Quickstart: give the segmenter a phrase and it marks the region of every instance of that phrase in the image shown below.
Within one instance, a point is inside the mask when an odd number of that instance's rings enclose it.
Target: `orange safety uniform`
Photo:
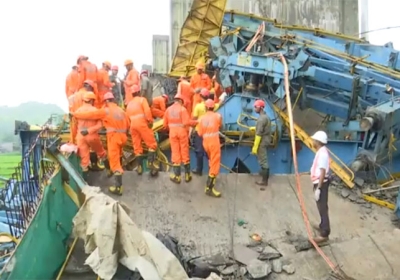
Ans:
[[[153,118],[163,118],[166,110],[166,103],[167,101],[165,97],[163,96],[160,96],[153,98],[152,106],[151,107],[151,111]]]
[[[128,73],[124,82],[125,94],[125,104],[128,104],[132,99],[132,87],[133,85],[137,85],[140,90],[140,79],[139,72],[134,68],[132,68]]]
[[[223,88],[221,86],[216,80],[216,76],[214,75],[212,80],[214,92],[214,101],[215,103],[219,103],[219,98],[223,92]]]
[[[78,149],[78,154],[81,159],[81,166],[84,171],[87,171],[90,164],[90,149],[92,149],[97,155],[100,160],[105,157],[106,153],[102,145],[98,132],[102,127],[102,123],[101,119],[94,120],[78,119],[77,121],[78,133],[76,138]],[[84,103],[80,108],[76,110],[76,113],[85,112],[91,112],[93,113],[97,111],[95,107],[88,103]],[[84,130],[88,131],[88,135],[82,135],[80,132]]]
[[[191,117],[192,109],[192,101],[194,92],[193,91],[189,82],[183,79],[182,78],[180,82],[178,85],[177,93],[182,95],[182,96],[184,99],[184,105],[188,112]]]
[[[127,141],[127,134],[129,127],[129,120],[127,116],[123,110],[117,104],[113,103],[107,103],[103,109],[95,111],[76,112],[74,115],[76,118],[90,120],[102,119],[104,127],[106,128],[107,136],[107,146],[108,158],[110,166],[110,169],[113,173],[118,172],[121,174],[123,173],[123,169],[121,165],[122,148],[124,147]]]
[[[150,128],[153,122],[153,119],[150,108],[147,101],[144,97],[134,96],[127,106],[126,113],[130,120],[130,130],[134,152],[135,156],[139,156],[143,154],[143,148],[141,143],[143,139],[143,141],[149,149],[151,151],[155,151],[157,147],[157,143],[153,132],[151,128]]]
[[[76,112],[84,103],[83,100],[83,95],[88,91],[84,88],[81,88],[80,90],[76,92],[68,98],[69,108],[69,112],[72,113]],[[76,144],[77,128],[77,123],[76,119],[73,117],[71,118],[70,119],[70,142]]]
[[[93,88],[93,91],[97,98],[98,98],[98,93],[97,82],[96,84],[98,74],[98,70],[96,65],[86,60],[84,60],[79,63],[79,70],[78,68],[79,74],[79,88],[83,86],[85,80],[90,80],[94,82]],[[96,99],[96,103],[98,102]]]
[[[207,111],[207,113],[201,117],[198,123],[198,132],[199,136],[203,138],[203,146],[209,160],[209,176],[215,177],[219,174],[220,168],[221,154],[221,150],[219,134],[220,129],[222,125],[222,119],[221,115],[212,111]]]
[[[100,108],[103,104],[104,98],[104,94],[105,94],[110,91],[113,85],[110,81],[109,79],[109,75],[107,70],[103,68],[101,68],[98,72],[97,82],[98,92],[98,97],[96,105],[97,108]]]
[[[79,84],[80,81],[79,74],[78,70],[73,69],[68,75],[66,79],[66,95],[68,99],[71,95],[72,95],[78,90],[80,85]]]
[[[165,113],[163,118],[164,122],[164,127],[169,129],[169,137],[171,148],[171,161],[173,165],[187,164],[190,162],[189,149],[188,132],[188,128],[191,121],[188,113],[185,107],[178,102],[176,102],[168,108]]]

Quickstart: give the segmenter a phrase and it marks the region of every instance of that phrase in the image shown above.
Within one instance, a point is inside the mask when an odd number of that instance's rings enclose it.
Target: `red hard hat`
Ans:
[[[87,84],[94,88],[94,82],[91,80],[86,80],[85,79],[84,84]]]
[[[118,66],[113,66],[112,65],[111,70],[118,70]]]
[[[174,99],[179,99],[183,100],[183,96],[179,93],[177,93],[174,97]]]
[[[108,92],[105,94],[104,95],[103,99],[106,100],[114,99],[113,93],[112,92]]]
[[[215,106],[215,102],[211,99],[209,99],[205,101],[205,104],[206,108],[214,108]]]
[[[141,75],[145,74],[148,75],[148,70],[142,70],[140,74]]]
[[[264,101],[259,99],[260,100],[256,100],[254,104],[254,107],[260,107],[264,108],[265,106],[265,102]]]
[[[166,94],[162,94],[162,98],[163,97],[167,99],[169,99],[169,96]]]
[[[208,89],[204,88],[203,88],[200,93],[201,96],[205,97],[209,97],[210,93]]]
[[[136,93],[141,91],[140,90],[139,86],[135,84],[136,85],[134,85],[131,87],[132,93]]]

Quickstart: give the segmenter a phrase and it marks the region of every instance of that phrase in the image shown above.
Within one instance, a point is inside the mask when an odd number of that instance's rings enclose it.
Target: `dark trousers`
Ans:
[[[322,237],[328,237],[330,234],[330,227],[329,212],[328,203],[328,199],[329,179],[328,181],[323,183],[320,189],[321,190],[320,195],[320,200],[316,202],[321,221],[319,225],[320,231]],[[314,188],[313,186],[314,192],[316,189],[318,184],[314,184]]]
[[[194,137],[193,142],[195,151],[196,159],[196,169],[198,172],[202,172],[203,170],[203,158],[205,153],[203,145],[203,141],[202,136],[201,138],[195,130],[194,135]]]

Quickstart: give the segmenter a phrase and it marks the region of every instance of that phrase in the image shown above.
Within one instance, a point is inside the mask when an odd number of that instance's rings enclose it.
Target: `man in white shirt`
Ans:
[[[330,226],[328,206],[328,194],[329,182],[330,158],[328,149],[326,147],[328,140],[327,134],[323,131],[317,131],[311,138],[313,139],[313,143],[314,147],[317,151],[310,171],[311,178],[313,185],[314,194],[318,210],[321,220],[319,226],[313,226],[318,231],[319,235],[313,239],[316,243],[320,243],[328,241],[330,233]]]

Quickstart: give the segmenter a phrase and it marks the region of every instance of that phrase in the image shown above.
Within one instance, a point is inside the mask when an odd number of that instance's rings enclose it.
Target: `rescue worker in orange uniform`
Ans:
[[[100,170],[104,169],[104,162],[106,155],[106,153],[102,145],[98,132],[103,127],[101,119],[92,120],[84,119],[77,118],[77,122],[78,132],[76,139],[77,139],[78,153],[81,159],[81,166],[84,173],[84,177],[87,177],[87,172],[89,171],[90,159],[90,148],[97,154],[98,158],[97,162],[97,166]],[[93,106],[96,99],[95,93],[91,92],[86,92],[83,97],[84,104],[78,109],[77,109],[75,113],[89,112],[93,113],[98,110]]]
[[[151,110],[153,118],[163,118],[164,116],[164,114],[167,109],[167,103],[169,98],[168,95],[164,94],[163,95],[153,98],[153,101],[151,106]]]
[[[177,92],[178,93],[179,93],[183,96],[184,100],[184,105],[187,110],[189,114],[190,117],[192,112],[193,107],[192,102],[194,92],[190,85],[190,84],[182,75],[178,81],[179,81]]]
[[[205,194],[216,197],[220,197],[221,193],[215,189],[215,185],[216,179],[220,171],[221,152],[220,139],[220,130],[222,127],[222,116],[214,111],[215,104],[213,100],[209,99],[204,103],[207,109],[207,113],[200,118],[198,124],[198,132],[199,136],[203,138],[203,146],[209,160],[209,174],[206,185],[205,190]]]
[[[72,114],[84,104],[83,98],[85,93],[89,92],[93,92],[93,90],[94,82],[90,80],[86,80],[84,83],[83,87],[76,92],[68,98],[69,106],[69,113]],[[75,144],[76,142],[77,128],[77,124],[76,120],[73,116],[71,117],[70,118],[70,142]]]
[[[138,85],[134,85],[129,89],[133,96],[126,109],[126,113],[130,120],[130,134],[131,134],[134,153],[138,160],[138,165],[137,172],[140,176],[143,172],[143,154],[142,139],[148,148],[148,163],[151,170],[150,175],[155,176],[158,172],[158,168],[155,164],[155,154],[157,147],[157,143],[152,129],[153,123],[153,119],[150,108],[147,102],[146,98],[140,96],[140,88]]]
[[[192,113],[195,108],[197,104],[201,103],[203,100],[201,96],[201,93],[203,89],[201,88],[197,88],[194,90],[194,94],[192,98]],[[208,89],[204,89],[204,92],[208,91],[206,90]]]
[[[124,79],[125,99],[125,103],[126,105],[131,101],[133,97],[131,89],[132,89],[133,85],[135,85],[140,88],[141,86],[139,73],[134,67],[133,61],[128,59],[129,60],[125,60],[124,65],[125,66],[127,71],[126,75]]]
[[[214,102],[219,103],[219,98],[223,92],[223,88],[221,86],[217,81],[216,76],[218,74],[219,70],[215,70],[215,73],[212,79],[212,89],[214,89]]]
[[[171,161],[173,165],[173,173],[170,177],[171,181],[178,184],[181,182],[181,164],[185,165],[184,166],[185,176],[185,182],[190,182],[192,178],[190,168],[189,144],[188,137],[188,128],[190,124],[190,117],[186,109],[183,105],[183,96],[179,93],[177,93],[174,98],[175,102],[166,111],[163,119],[164,123],[164,128],[169,129],[169,137],[171,148]]]
[[[102,67],[98,72],[97,82],[98,92],[98,99],[96,105],[97,108],[101,108],[102,105],[103,107],[104,95],[112,89],[113,85],[110,81],[109,76],[109,72],[111,68],[111,63],[107,61],[106,61],[102,63]]]
[[[67,98],[76,92],[79,88],[79,77],[78,66],[74,66],[73,65],[72,70],[68,75],[66,79],[66,94]]]
[[[205,73],[204,72],[204,67],[205,67],[204,63],[200,62],[198,62],[195,67],[196,67],[196,69],[197,73],[192,76],[190,82],[190,84],[193,90],[197,88],[205,88],[209,90],[211,89],[212,85],[210,77]]]
[[[197,175],[202,176],[203,167],[204,161],[203,163],[204,151],[202,139],[202,138],[198,133],[198,126],[196,126],[195,130],[193,133],[193,142],[195,151],[196,159],[196,167],[192,172]],[[209,97],[209,92],[207,89],[203,89],[200,95],[202,99],[200,103],[196,104],[196,106],[193,110],[192,115],[193,120],[197,120],[201,117],[207,113],[204,103]]]
[[[106,127],[108,160],[105,161],[105,166],[107,169],[109,178],[114,175],[115,182],[114,186],[109,187],[109,191],[114,194],[122,195],[123,190],[122,183],[122,176],[124,171],[121,165],[122,149],[127,141],[127,134],[129,127],[129,120],[123,109],[122,109],[116,104],[116,100],[111,92],[107,92],[104,96],[105,107],[102,109],[95,112],[90,111],[86,112],[75,113],[74,115],[79,119],[93,120],[102,119],[105,129]]]
[[[98,94],[98,90],[96,82],[97,82],[98,71],[97,66],[89,61],[87,56],[79,56],[77,60],[78,69],[79,73],[79,88],[83,87],[83,85],[86,80],[90,80],[94,82],[95,82],[93,91],[95,94],[97,100]]]

